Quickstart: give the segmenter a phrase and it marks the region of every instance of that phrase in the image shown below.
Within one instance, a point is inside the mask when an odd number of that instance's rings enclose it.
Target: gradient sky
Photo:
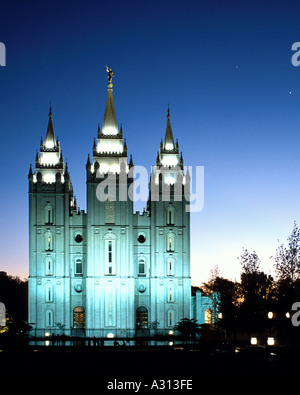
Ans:
[[[0,9],[0,41],[6,45],[6,67],[0,67],[1,203],[0,270],[23,277],[28,275],[28,172],[30,163],[34,163],[41,136],[45,137],[48,119],[49,100],[52,104],[55,134],[59,137],[64,155],[67,160],[78,204],[82,209],[86,208],[86,179],[85,164],[96,134],[98,121],[102,124],[107,92],[106,64],[114,70],[114,98],[118,123],[122,123],[129,154],[132,153],[135,165],[154,166],[160,140],[165,134],[167,106],[169,102],[174,138],[178,138],[186,166],[205,166],[205,203],[203,211],[192,215],[191,236],[192,283],[199,285],[208,278],[210,269],[218,265],[222,276],[239,280],[240,265],[237,259],[244,247],[251,251],[255,249],[262,261],[262,269],[269,273],[274,262],[269,257],[274,254],[279,241],[285,242],[292,229],[294,219],[300,226],[300,68],[291,64],[291,45],[300,39],[300,3],[296,1],[176,1],[122,1],[30,0],[25,1],[2,1]]]

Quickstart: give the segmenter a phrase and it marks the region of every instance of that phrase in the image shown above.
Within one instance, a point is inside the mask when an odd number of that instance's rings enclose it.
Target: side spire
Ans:
[[[53,117],[52,112],[51,103],[50,101],[49,115],[48,113],[49,118],[47,131],[46,138],[44,143],[46,148],[54,148],[54,147],[56,144],[55,136],[54,132],[53,121]]]
[[[163,145],[165,150],[172,150],[175,148],[173,135],[171,126],[170,117],[170,113],[169,106],[168,104],[167,121],[166,131],[165,134],[164,143]]]

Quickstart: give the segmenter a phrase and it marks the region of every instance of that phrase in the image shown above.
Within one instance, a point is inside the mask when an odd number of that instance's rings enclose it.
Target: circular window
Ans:
[[[145,236],[141,234],[140,236],[139,234],[138,241],[140,243],[144,243],[146,240]]]
[[[80,291],[81,293],[83,289],[82,284],[78,283],[74,286],[76,292],[80,293]]]
[[[75,241],[78,243],[81,243],[83,239],[82,235],[81,234],[77,234],[75,237]]]
[[[143,284],[139,284],[138,286],[138,290],[140,293],[144,293],[146,290],[146,286]]]

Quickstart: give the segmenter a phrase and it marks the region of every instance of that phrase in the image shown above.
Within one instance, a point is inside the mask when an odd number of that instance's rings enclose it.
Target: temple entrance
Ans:
[[[74,308],[73,313],[73,325],[74,331],[76,336],[81,336],[85,335],[85,311],[83,307],[79,306],[78,306]]]
[[[141,306],[136,309],[136,324],[137,328],[148,328],[148,309],[143,306]]]

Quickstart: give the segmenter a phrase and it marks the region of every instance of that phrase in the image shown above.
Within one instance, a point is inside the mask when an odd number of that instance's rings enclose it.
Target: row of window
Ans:
[[[73,311],[73,328],[85,328],[85,309],[80,306],[76,306]],[[137,327],[148,328],[148,311],[146,307],[142,306],[136,309],[136,323]],[[52,310],[47,310],[45,314],[45,321],[46,327],[54,327],[54,318]],[[176,321],[175,314],[174,310],[168,310],[167,315],[167,320],[166,322],[167,326],[172,327],[175,325]],[[106,326],[115,326],[115,323],[107,317],[108,321],[106,319]]]
[[[107,251],[108,258],[105,272],[106,275],[116,275],[115,264],[113,258],[113,245],[108,242]],[[52,257],[47,257],[45,261],[45,276],[54,276],[54,261]],[[172,257],[168,257],[166,265],[166,275],[171,276],[175,276],[175,259]],[[143,257],[138,260],[138,276],[147,276],[147,268],[146,261]],[[83,276],[83,262],[81,258],[77,258],[74,265],[75,271],[75,276]]]
[[[53,303],[54,301],[54,289],[53,285],[49,283],[50,284],[46,284],[45,289],[45,302],[48,303]],[[172,284],[170,284],[167,289],[167,291],[166,302],[170,303],[174,303],[175,301],[175,286]],[[105,292],[106,293],[105,297],[106,301],[111,299],[111,303],[113,304],[113,298],[115,297],[114,290],[107,289]]]
[[[47,231],[44,235],[44,243],[45,251],[53,251],[54,249],[54,240],[53,235],[51,231]],[[105,243],[106,253],[106,257],[108,257],[112,264],[115,245],[114,247],[115,240],[106,240]],[[174,252],[175,250],[175,234],[173,233],[169,233],[166,237],[166,248],[167,252]],[[76,237],[80,237],[82,241],[82,237],[81,235],[77,235]],[[140,235],[139,238],[141,237]]]
[[[115,222],[115,208],[114,201],[108,199],[106,202],[105,209],[105,223],[110,224],[116,223]],[[45,224],[53,224],[54,218],[54,213],[52,205],[51,206],[49,202],[45,207],[44,210],[44,216]],[[174,207],[170,206],[166,208],[166,225],[174,225],[175,221],[175,211]]]

